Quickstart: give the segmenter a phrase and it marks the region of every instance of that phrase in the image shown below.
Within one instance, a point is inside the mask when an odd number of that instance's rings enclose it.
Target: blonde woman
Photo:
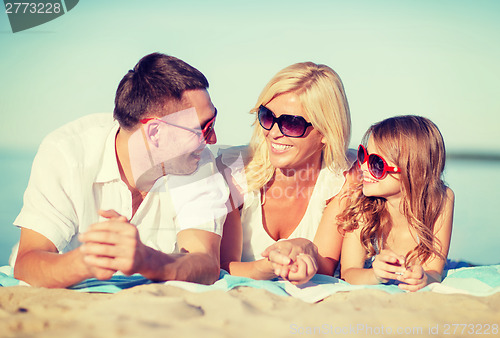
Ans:
[[[445,163],[445,148],[442,136],[435,124],[423,117],[410,115],[390,118],[373,125],[365,135],[363,144],[358,147],[358,162],[363,177],[362,184],[348,194],[352,202],[338,218],[340,227],[346,232],[342,253],[342,278],[353,284],[397,283],[402,290],[415,291],[433,282],[439,282],[445,264],[451,237],[454,201],[454,193],[441,181]]]
[[[298,284],[306,282],[317,272],[332,275],[338,263],[343,236],[329,224],[320,224],[324,212],[339,203],[338,197],[346,187],[346,176],[352,162],[347,155],[351,126],[349,109],[342,83],[338,75],[328,66],[307,62],[292,65],[278,72],[265,87],[252,110],[256,115],[255,127],[249,147],[231,148],[222,152],[219,158],[219,165],[231,187],[231,207],[235,210],[228,215],[224,228],[221,252],[222,267],[234,275],[245,276],[257,279],[270,279],[280,276]]]

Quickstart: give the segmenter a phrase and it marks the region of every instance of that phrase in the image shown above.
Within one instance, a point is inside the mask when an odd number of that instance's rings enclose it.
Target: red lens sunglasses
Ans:
[[[195,129],[179,125],[167,121],[161,120],[163,119],[152,117],[139,120],[142,124],[146,124],[148,122],[152,120],[157,120],[166,124],[179,128],[189,131],[197,135],[199,139],[198,141],[199,143],[203,142],[208,143],[207,141],[214,129],[215,121],[217,114],[217,110],[215,110],[214,116],[207,122],[205,126],[202,130],[198,129]]]
[[[401,173],[401,168],[397,167],[388,166],[385,160],[379,155],[373,153],[369,155],[366,149],[363,145],[359,145],[357,155],[358,164],[361,168],[361,165],[368,161],[368,168],[370,173],[373,177],[377,179],[381,179],[385,178],[388,173]]]

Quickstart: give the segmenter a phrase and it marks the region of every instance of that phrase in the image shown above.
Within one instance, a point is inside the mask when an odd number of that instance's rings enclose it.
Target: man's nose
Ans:
[[[215,144],[217,142],[217,138],[215,130],[215,128],[210,134],[205,141],[207,145],[208,144]]]

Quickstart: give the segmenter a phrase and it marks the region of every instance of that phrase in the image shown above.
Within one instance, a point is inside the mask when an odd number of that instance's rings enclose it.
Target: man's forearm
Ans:
[[[154,281],[162,281],[175,280],[192,282],[204,284],[212,284],[219,278],[220,272],[220,267],[217,259],[205,253],[190,253],[166,254],[148,247],[144,259],[144,265],[137,271],[145,277]]]
[[[14,269],[14,278],[22,280],[33,286],[53,288],[64,288],[75,284],[85,279],[92,277],[83,261],[80,253],[77,249],[70,252],[63,254],[56,253],[39,250],[35,250],[28,252],[23,255],[18,257]]]

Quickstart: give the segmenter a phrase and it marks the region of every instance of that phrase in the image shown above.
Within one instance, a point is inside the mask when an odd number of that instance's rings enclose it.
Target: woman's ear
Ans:
[[[160,146],[159,145],[160,129],[160,124],[157,122],[152,122],[148,124],[147,131],[147,137],[152,144],[156,147]]]

